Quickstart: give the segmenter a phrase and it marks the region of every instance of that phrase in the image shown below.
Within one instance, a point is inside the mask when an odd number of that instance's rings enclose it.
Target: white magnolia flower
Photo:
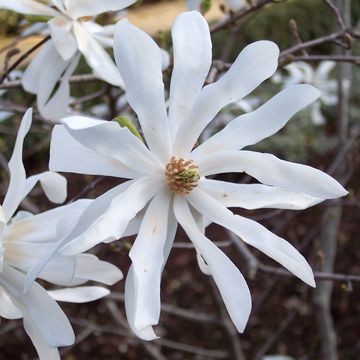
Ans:
[[[299,85],[284,90],[255,111],[236,118],[221,131],[194,149],[194,145],[202,131],[223,107],[244,97],[276,71],[279,51],[274,42],[260,41],[247,46],[240,54],[230,69],[216,83],[202,87],[211,65],[211,42],[208,24],[200,14],[196,11],[179,15],[172,29],[174,64],[170,89],[169,114],[166,109],[161,68],[161,53],[154,40],[126,20],[119,21],[115,34],[115,56],[117,65],[126,85],[128,101],[138,116],[146,144],[116,123],[82,117],[68,118],[54,128],[51,145],[50,169],[86,174],[99,174],[131,179],[100,196],[84,211],[77,225],[62,243],[64,255],[87,249],[101,241],[110,242],[132,232],[138,234],[130,253],[132,264],[126,279],[125,302],[128,321],[133,331],[146,341],[156,338],[152,326],[158,323],[160,312],[160,286],[161,274],[174,240],[177,224],[181,225],[196,248],[202,270],[213,277],[220,291],[227,309],[237,329],[243,331],[250,313],[251,299],[248,287],[241,273],[225,254],[204,235],[204,223],[214,222],[234,232],[246,242],[268,255],[311,286],[315,285],[312,270],[304,258],[292,245],[254,221],[232,213],[227,207],[303,209],[327,199],[346,195],[344,188],[330,176],[314,168],[281,160],[270,154],[258,153],[241,149],[273,134],[283,127],[293,114],[319,97],[319,91],[308,85]],[[227,172],[245,172],[258,180],[261,184],[236,184],[205,178],[210,175]],[[29,274],[28,283],[41,268],[40,264]],[[135,215],[142,217],[140,224]]]
[[[53,360],[60,359],[57,347],[73,344],[74,340],[74,335],[70,324],[67,318],[55,301],[84,302],[95,300],[107,295],[109,291],[103,287],[93,286],[79,286],[90,280],[98,281],[111,285],[122,278],[122,273],[114,265],[101,261],[94,256],[89,254],[64,255],[58,254],[51,259],[39,275],[41,279],[58,286],[67,287],[54,290],[47,291],[37,283],[33,283],[25,294],[24,289],[25,273],[56,246],[56,242],[72,227],[91,200],[83,200],[35,215],[22,211],[13,216],[23,198],[29,193],[36,183],[40,182],[48,198],[54,202],[63,202],[66,197],[66,179],[57,173],[47,172],[32,176],[27,179],[22,161],[23,140],[31,125],[31,109],[24,116],[19,130],[13,154],[9,164],[11,176],[9,187],[0,211],[0,316],[9,319],[16,319],[23,318],[24,328],[32,340],[37,350],[41,360]]]
[[[274,77],[275,82],[282,83],[284,88],[297,84],[305,83],[313,85],[321,91],[321,98],[311,105],[311,118],[314,124],[319,125],[324,124],[326,119],[324,117],[321,111],[321,104],[328,106],[336,105],[338,100],[337,91],[337,81],[330,78],[330,74],[337,64],[332,61],[321,61],[315,70],[309,63],[298,61],[284,66],[284,68],[289,74],[289,76],[283,76],[279,73]]]
[[[0,0],[0,7],[29,15],[39,15],[53,18],[47,22],[52,39],[46,43],[25,71],[22,81],[24,89],[37,95],[37,102],[39,110],[43,117],[50,120],[56,121],[67,114],[70,93],[69,78],[76,69],[81,52],[96,75],[105,81],[113,85],[123,87],[124,83],[119,74],[113,61],[103,47],[112,47],[113,41],[112,37],[114,28],[112,25],[103,27],[90,20],[95,15],[108,11],[114,11],[123,9],[133,4],[137,0],[103,0],[99,1],[93,0],[51,0],[48,5],[36,0]],[[57,89],[56,86],[60,79],[60,83]]]

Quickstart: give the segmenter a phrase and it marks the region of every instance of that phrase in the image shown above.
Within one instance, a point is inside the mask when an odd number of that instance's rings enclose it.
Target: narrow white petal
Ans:
[[[46,48],[39,58],[35,59],[32,69],[23,80],[23,84],[26,90],[31,81],[35,81],[37,85],[36,87],[30,84],[30,89],[37,94],[37,104],[41,115],[45,118],[53,121],[57,121],[66,115],[68,110],[68,105],[70,93],[70,89],[68,80],[74,71],[79,61],[79,56],[75,55],[68,60],[65,61],[56,50],[51,40]]]
[[[3,209],[5,216],[7,222],[10,219],[16,210],[18,206],[23,199],[25,182],[26,175],[23,163],[22,158],[23,145],[24,139],[30,128],[32,121],[32,110],[31,108],[26,111],[23,117],[20,127],[18,131],[16,140],[12,156],[9,162],[10,177],[10,181],[8,189],[3,202]]]
[[[135,320],[137,299],[138,294],[135,290],[135,286],[134,271],[133,265],[131,265],[126,279],[125,288],[125,306],[126,314],[130,327],[135,334],[139,337],[144,340],[152,340],[157,338],[152,326],[151,325],[141,330],[135,326]],[[163,270],[170,253],[173,244],[177,229],[178,223],[174,215],[173,208],[174,207],[170,206],[168,217],[167,238],[163,248],[163,262],[161,266],[161,273]]]
[[[64,206],[60,206],[50,210],[34,215],[30,213],[18,212],[16,216],[12,218],[11,222],[3,235],[3,240],[12,243],[19,241],[20,242],[43,243],[55,242],[58,240],[56,228],[63,217],[77,218],[79,215],[93,200],[83,199]]]
[[[259,184],[238,184],[214,180],[205,179],[201,179],[198,186],[202,190],[206,192],[226,207],[239,207],[251,210],[262,208],[272,208],[297,210],[304,209],[317,204],[324,200],[318,198],[276,187]]]
[[[74,116],[62,119],[68,131],[78,142],[102,155],[104,155],[119,161],[129,168],[143,174],[158,174],[163,171],[163,167],[150,151],[146,147],[143,143],[126,128],[121,128],[117,122],[102,121],[80,116]]]
[[[63,203],[67,196],[67,181],[65,177],[59,174],[54,172],[47,171],[40,174],[35,175],[27,178],[25,182],[24,197],[26,197],[36,184],[39,181],[48,199],[54,203]]]
[[[105,261],[99,260],[96,256],[89,254],[81,254],[76,256],[76,264],[74,277],[77,279],[82,279],[96,281],[103,283],[107,285],[112,285],[119,281],[123,278],[123,274],[117,267],[110,263]]]
[[[347,191],[334,178],[319,170],[309,166],[281,160],[271,154],[248,151],[224,151],[202,157],[197,163],[202,176],[210,175],[218,173],[235,172],[244,172],[255,178],[263,184],[270,185],[305,194],[322,199],[328,199],[340,197],[346,195]]]
[[[112,59],[104,49],[86,28],[82,26],[79,22],[75,21],[73,24],[73,28],[76,39],[77,40],[78,48],[85,58],[87,62],[93,70],[95,74],[105,81],[115,86],[124,87],[124,83]]]
[[[200,252],[206,262],[217,285],[221,294],[227,310],[235,326],[239,332],[243,332],[249,317],[251,310],[251,298],[249,290],[245,280],[241,273],[225,254],[220,250],[207,238],[200,231],[192,215],[186,200],[182,197],[176,196],[174,204],[175,215],[180,224],[196,247]]]
[[[133,265],[131,265],[128,272],[126,279],[125,286],[125,309],[128,322],[130,328],[136,336],[143,340],[148,341],[154,340],[158,338],[153,329],[151,325],[146,328],[140,330],[135,326],[135,322],[136,308],[134,299],[136,299],[136,293],[135,289],[134,278]]]
[[[289,120],[293,115],[314,101],[320,96],[320,92],[310,85],[303,84],[287,88],[275,96],[263,105],[253,112],[242,115],[233,120],[222,130],[203,143],[193,151],[192,155],[194,158],[217,151],[228,150],[237,150],[249,145],[255,144],[261,140],[274,134],[280,130]]]
[[[34,282],[29,288],[27,292],[23,292],[25,275],[6,265],[5,264],[0,279],[0,284],[6,289],[8,294],[17,307],[21,309],[24,319],[32,324],[50,347],[64,346],[73,344],[75,339],[73,331],[67,318],[61,309],[57,304],[40,285]]]
[[[74,37],[71,32],[72,28],[72,22],[67,17],[63,16],[58,16],[58,17],[51,19],[48,23],[50,30],[53,45],[61,56],[65,61],[70,59],[76,53],[77,49],[77,43]]]
[[[8,319],[18,319],[22,318],[22,314],[21,310],[17,307],[15,305],[11,300],[7,294],[4,288],[0,286],[0,317],[2,317]]]
[[[212,58],[211,47],[212,49],[210,34],[208,25],[204,17],[197,12],[186,12],[177,17],[172,28],[172,33],[174,57],[174,66],[171,79],[169,113],[169,120],[171,124],[171,131],[174,136],[182,121],[187,117],[203,85],[210,68]]]
[[[170,200],[170,195],[166,190],[163,193],[157,194],[151,202],[144,216],[139,233],[129,254],[133,264],[135,292],[136,296],[135,300],[135,311],[134,326],[140,331],[150,326],[158,324],[161,306],[160,293],[160,288],[162,268],[164,261],[164,248],[167,238],[168,216]]]
[[[59,352],[57,348],[52,347],[48,346],[44,338],[38,330],[35,325],[30,319],[24,318],[23,322],[25,330],[35,347],[40,360],[61,360]]]
[[[126,95],[129,103],[136,113],[138,117],[147,143],[151,151],[166,164],[169,160],[171,155],[170,142],[170,132],[165,103],[164,94],[164,86],[162,78],[162,55],[159,48],[150,36],[134,26],[125,19],[118,22],[115,32],[114,43],[114,52],[117,66],[124,80],[126,87]]]
[[[254,221],[235,215],[210,196],[198,189],[197,189],[190,194],[188,198],[190,202],[198,211],[202,213],[208,218],[218,224],[227,228],[243,239],[247,243],[253,246],[278,262],[305,282],[311,286],[315,286],[314,276],[310,266],[305,259],[290,243],[274,234],[258,223]]]
[[[51,139],[49,168],[54,171],[67,172],[92,175],[101,175],[126,178],[132,178],[140,176],[138,172],[125,166],[121,161],[99,153],[83,145],[73,138],[63,125],[56,125],[53,130]]]
[[[202,131],[221,109],[228,104],[239,100],[247,95],[252,91],[261,83],[272,75],[277,69],[279,49],[273,42],[267,41],[259,41],[249,45],[241,52],[236,60],[229,70],[215,83],[205,86],[201,91],[195,103],[191,112],[179,128],[174,146],[174,154],[183,157],[188,155]]]
[[[60,241],[54,246],[42,260],[29,271],[26,278],[25,289],[30,286],[51,258],[61,249],[61,254],[77,254],[87,250],[101,242],[109,242],[118,239],[124,232],[128,224],[155,194],[163,189],[165,185],[158,177],[144,177],[137,181],[130,181],[114,188],[92,202],[82,214],[74,228]],[[125,208],[124,204],[128,204]]]
[[[37,1],[29,0],[10,0],[12,1],[4,0],[0,0],[0,8],[10,10],[24,14],[31,15],[56,16],[60,14],[54,9],[48,6]]]
[[[105,288],[97,286],[80,286],[82,287],[67,288],[47,291],[50,296],[56,301],[75,303],[84,303],[94,301],[102,298],[110,294],[109,290]]]
[[[67,0],[67,13],[74,19],[86,16],[94,16],[100,14],[104,12],[121,10],[132,5],[136,0],[84,0],[71,1]]]
[[[55,49],[52,43],[52,41],[48,41],[48,42],[44,44],[38,53],[30,63],[25,70],[21,79],[22,85],[26,91],[37,94],[39,87],[39,79],[42,73],[45,66],[49,63],[49,59],[52,53]]]

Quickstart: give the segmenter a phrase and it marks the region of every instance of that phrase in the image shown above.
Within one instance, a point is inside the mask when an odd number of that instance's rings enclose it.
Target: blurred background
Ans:
[[[75,346],[62,349],[62,359],[67,360],[84,359],[163,360],[192,359],[197,360],[228,359],[233,360],[290,359],[307,360],[360,359],[360,296],[359,195],[360,173],[359,168],[360,66],[360,0],[333,0],[345,23],[345,28],[340,28],[337,16],[326,0],[238,1],[239,8],[234,10],[224,1],[203,1],[205,14],[212,30],[214,63],[207,82],[215,81],[234,60],[243,47],[256,40],[267,39],[276,42],[282,50],[278,72],[245,99],[224,109],[202,134],[200,141],[204,141],[238,115],[255,109],[286,86],[298,83],[311,83],[323,92],[318,102],[297,114],[279,133],[252,147],[256,150],[273,153],[281,158],[310,165],[329,173],[342,183],[349,192],[348,197],[326,202],[304,211],[264,210],[249,211],[234,209],[238,213],[259,222],[278,235],[290,241],[306,258],[316,272],[317,289],[310,288],[271,260],[215,224],[208,227],[206,233],[232,260],[244,274],[252,293],[253,309],[244,334],[238,334],[230,321],[213,281],[199,270],[194,249],[184,233],[179,229],[174,247],[163,273],[162,290],[163,307],[160,324],[156,329],[161,338],[151,343],[142,342],[128,331],[123,304],[124,280],[112,287],[112,294],[106,298],[89,304],[61,306],[72,321],[77,337]],[[165,87],[169,84],[172,66],[171,25],[176,16],[187,8],[184,1],[139,0],[127,13],[107,13],[96,18],[100,24],[111,24],[123,15],[150,34],[170,55],[170,66],[164,73]],[[2,196],[6,192],[8,180],[7,163],[10,158],[20,120],[25,109],[36,104],[35,96],[25,92],[18,83],[26,62],[9,75],[8,83],[0,87],[0,155]],[[72,109],[110,120],[120,114],[133,115],[123,98],[123,91],[98,80],[71,83]],[[42,37],[27,31],[36,21],[10,11],[0,10],[0,68],[1,73],[18,57],[36,44]],[[28,176],[47,169],[50,134],[53,125],[41,117],[35,108],[34,124],[25,142],[24,161]],[[0,359],[36,359],[36,353],[20,322],[1,319],[0,334]],[[81,193],[93,199],[118,183],[117,179],[65,174],[69,181],[69,200]],[[92,252],[118,266],[125,274],[130,264],[128,255],[133,239],[127,238],[107,246],[98,245]],[[52,204],[43,197],[41,191],[34,190],[22,205],[25,209],[35,212],[51,208]],[[253,181],[248,175],[232,174],[227,176],[219,175],[218,179],[247,183]],[[319,43],[296,52],[289,51],[295,46],[320,38]],[[88,65],[82,60],[76,75],[90,73]],[[341,32],[336,41],[321,41],[325,36]]]

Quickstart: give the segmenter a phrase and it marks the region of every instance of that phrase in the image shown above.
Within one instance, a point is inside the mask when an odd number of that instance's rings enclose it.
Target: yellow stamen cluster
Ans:
[[[173,156],[170,161],[166,167],[165,174],[167,183],[171,191],[176,192],[174,193],[185,195],[190,193],[197,185],[200,177],[198,172],[198,168],[192,160],[177,159]]]

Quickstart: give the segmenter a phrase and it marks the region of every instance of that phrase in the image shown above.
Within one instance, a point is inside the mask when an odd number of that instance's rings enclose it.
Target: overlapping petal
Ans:
[[[294,114],[317,99],[320,95],[319,91],[310,85],[303,84],[287,88],[275,96],[263,105],[253,112],[242,115],[230,122],[225,128],[214,135],[198,147],[192,152],[192,156],[195,160],[203,155],[225,150],[236,150],[241,149],[246,146],[254,144],[265,138],[274,134],[282,128]]]
[[[160,50],[152,38],[134,26],[125,19],[118,22],[115,32],[114,43],[114,52],[117,66],[125,83],[128,102],[137,114],[139,120],[148,146],[152,153],[166,164],[170,158],[171,154],[170,135],[169,123],[167,117],[164,95],[164,86],[162,78],[162,56]]]
[[[32,176],[26,179],[24,187],[24,193],[23,197],[26,197],[36,184],[38,182],[39,182],[45,194],[49,200],[55,203],[63,203],[67,196],[67,181],[65,177],[59,174],[54,172],[47,171],[42,173]]]
[[[121,10],[128,7],[136,2],[136,0],[83,0],[65,0],[67,12],[71,17],[75,19],[80,17],[89,16],[93,16],[104,12],[111,11],[116,11]]]
[[[53,347],[71,345],[74,341],[74,334],[70,324],[66,316],[57,304],[39,284],[33,282],[26,293],[23,291],[25,276],[11,267],[4,265],[2,276],[0,276],[0,283],[6,290],[11,299],[18,308],[22,311],[25,321],[30,322],[45,341],[48,346]]]
[[[227,182],[208,179],[201,179],[199,183],[198,188],[206,192],[226,207],[239,207],[251,210],[262,208],[272,208],[298,210],[307,208],[315,205],[324,200],[301,193],[293,192],[282,188],[264,185],[262,184],[239,184]]]
[[[48,346],[45,339],[31,321],[26,318],[24,318],[23,322],[25,331],[31,339],[31,340],[35,347],[40,360],[60,360],[60,355],[57,348],[55,348]]]
[[[279,187],[296,192],[298,192],[322,199],[330,199],[340,197],[346,195],[347,191],[335,179],[323,172],[315,168],[309,166],[281,160],[271,154],[248,151],[222,151],[205,156],[198,160],[198,164],[202,176],[213,174],[229,172],[245,172],[264,184]]]
[[[126,128],[121,128],[119,124],[115,122],[102,121],[84,117],[77,116],[64,119],[62,120],[71,135],[79,142],[90,149],[95,151],[100,154],[110,157],[121,162],[127,167],[136,171],[142,174],[153,175],[158,174],[162,169],[161,165],[154,155],[146,148],[143,143]]]
[[[206,262],[219,290],[221,294],[227,310],[235,326],[239,332],[243,332],[249,317],[251,309],[251,297],[248,287],[244,278],[237,268],[224,253],[215,246],[209,239],[204,236],[198,228],[189,208],[187,201],[180,196],[176,196],[174,200],[174,207],[175,215],[177,219]]]
[[[11,10],[20,13],[30,15],[58,16],[59,12],[49,6],[37,1],[29,0],[14,0],[10,1],[6,0],[0,0],[0,8],[5,9]]]
[[[135,307],[134,326],[140,331],[150,326],[157,324],[159,320],[161,307],[160,292],[160,287],[162,268],[164,261],[164,249],[167,237],[169,207],[171,199],[170,195],[167,190],[156,195],[149,205],[142,222],[139,233],[129,254],[132,262],[134,278],[135,302]]]
[[[180,124],[188,115],[203,85],[211,65],[212,55],[211,51],[212,45],[208,25],[204,17],[197,12],[188,12],[180,15],[175,21],[172,28],[172,34],[174,54],[174,64],[171,81],[169,100],[169,119],[171,126],[172,135],[174,136]]]
[[[59,16],[50,20],[48,23],[50,30],[52,42],[54,46],[58,52],[65,61],[70,59],[76,53],[77,49],[77,45],[76,40],[71,31],[72,29],[72,24],[71,20],[64,16]]]
[[[56,125],[53,130],[51,139],[50,150],[50,157],[49,166],[50,170],[63,172],[70,172],[93,175],[102,175],[126,178],[131,178],[138,177],[139,173],[135,170],[127,167],[119,160],[92,150],[74,139],[63,125]]]
[[[30,128],[32,121],[32,109],[28,109],[26,113],[24,114],[17,136],[12,156],[9,162],[10,177],[10,181],[8,189],[3,202],[3,209],[5,216],[6,222],[10,219],[16,210],[18,206],[23,199],[24,195],[24,190],[26,175],[24,167],[22,160],[22,156],[23,146],[24,139]]]
[[[188,199],[192,205],[196,209],[214,222],[227,228],[236,234],[249,244],[255,247],[278,262],[305,282],[311,286],[315,286],[314,276],[310,266],[305,259],[290,243],[274,234],[258,223],[240,216],[233,213],[210,196],[198,189],[197,189],[188,196]]]
[[[100,44],[99,44],[88,30],[78,22],[73,22],[73,28],[74,34],[76,38],[79,51],[83,54],[87,62],[93,70],[95,74],[110,84],[124,88],[124,83],[112,59]]]
[[[245,47],[231,67],[219,80],[203,88],[198,97],[189,116],[182,123],[177,133],[174,148],[174,154],[180,157],[187,157],[193,146],[203,130],[206,126],[222,108],[232,102],[237,101],[247,95],[252,91],[261,83],[272,75],[277,69],[279,49],[273,42],[267,41],[258,41]]]
[[[48,294],[56,301],[76,303],[83,303],[97,300],[106,296],[111,292],[107,289],[99,286],[80,286],[82,287],[66,288],[54,290],[47,290]]]

